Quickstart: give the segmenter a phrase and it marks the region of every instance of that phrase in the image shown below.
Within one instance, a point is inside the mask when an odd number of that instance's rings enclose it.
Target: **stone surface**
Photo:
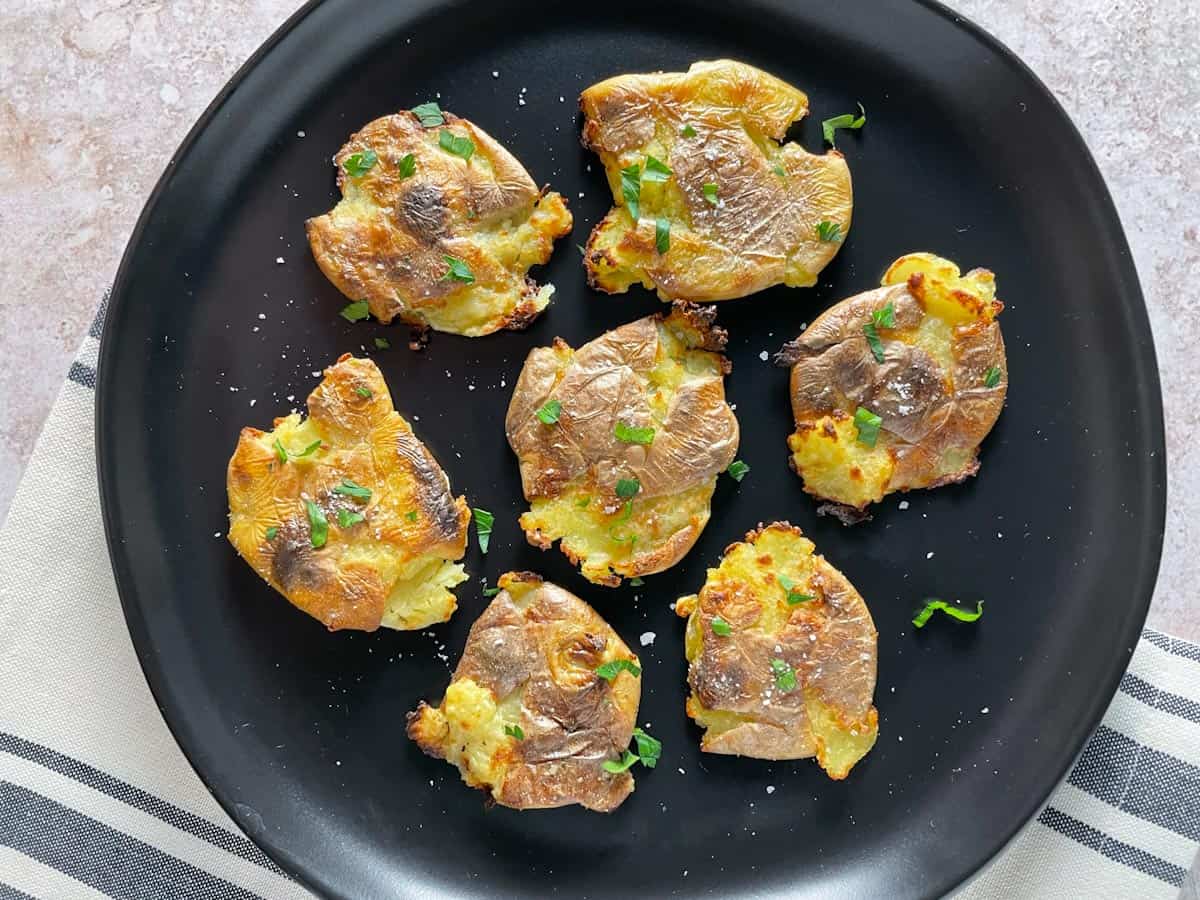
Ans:
[[[0,29],[0,517],[102,293],[110,283],[129,233],[153,184],[191,124],[244,59],[299,5],[288,0],[242,3],[187,0],[7,0]],[[954,0],[951,5],[1008,44],[1048,84],[1080,128],[1105,175],[1128,233],[1150,310],[1164,387],[1170,472],[1167,539],[1150,625],[1200,641],[1200,551],[1200,451],[1190,435],[1200,422],[1200,368],[1191,361],[1200,340],[1200,299],[1192,292],[1200,279],[1200,5],[1193,0]],[[54,244],[66,250],[48,256],[37,249]]]

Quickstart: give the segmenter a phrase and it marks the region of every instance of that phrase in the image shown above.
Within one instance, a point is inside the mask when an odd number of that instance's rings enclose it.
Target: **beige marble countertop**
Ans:
[[[252,3],[187,0],[7,0],[0,28],[0,517],[4,511],[101,295],[111,282],[124,246],[150,189],[189,127],[240,64],[299,4],[293,0],[256,0]],[[1149,625],[1200,641],[1200,451],[1190,432],[1200,424],[1200,293],[1200,25],[1200,5],[1191,0],[952,0],[951,5],[1012,47],[1052,89],[1082,131],[1108,182],[1129,237],[1149,308],[1163,381],[1170,477],[1166,544]],[[53,244],[65,250],[51,255],[36,250]]]

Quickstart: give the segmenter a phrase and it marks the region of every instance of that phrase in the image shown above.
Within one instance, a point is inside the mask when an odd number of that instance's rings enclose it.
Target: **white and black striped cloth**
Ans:
[[[302,898],[310,896],[244,837],[207,792],[174,743],[149,692],[126,631],[105,548],[94,461],[93,396],[102,307],[45,427],[0,536],[0,900],[99,898],[146,900],[241,898]],[[1111,706],[1069,777],[1011,846],[959,894],[965,898],[1200,898],[1191,870],[1200,844],[1200,647],[1147,629]]]

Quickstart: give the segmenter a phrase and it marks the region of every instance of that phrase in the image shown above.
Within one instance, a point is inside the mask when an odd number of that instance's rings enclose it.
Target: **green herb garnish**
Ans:
[[[416,510],[411,510],[404,515],[406,519],[411,522],[417,522],[418,514]]]
[[[473,508],[473,514],[477,538],[481,552],[487,554],[494,521],[494,517],[492,513],[486,510],[479,508]]]
[[[419,105],[413,108],[411,112],[416,115],[423,127],[428,128],[443,125],[445,121],[444,115],[437,102],[431,101]]]
[[[614,432],[615,437],[622,442],[648,445],[653,442],[655,431],[654,427],[631,426],[619,420],[615,423]]]
[[[875,447],[882,420],[881,417],[860,406],[855,410],[854,423],[858,433],[857,438],[859,442],[870,448]]]
[[[372,495],[372,491],[368,488],[362,486],[348,479],[343,479],[340,484],[333,488],[333,492],[357,499],[365,500],[369,500]]]
[[[840,223],[831,222],[827,220],[823,220],[817,224],[816,231],[819,241],[831,243],[840,243],[842,240],[841,227]]]
[[[681,131],[681,135],[686,138],[691,138],[696,136],[697,132],[691,124],[686,124]]]
[[[355,388],[355,392],[361,399],[370,399],[373,395],[369,389],[363,386],[359,386]]]
[[[646,182],[655,183],[663,183],[669,180],[672,173],[669,167],[651,155],[647,155],[642,180]]]
[[[635,727],[633,731],[633,737],[641,763],[648,768],[654,768],[661,756],[662,742],[651,736],[639,727]]]
[[[357,322],[368,318],[370,314],[368,302],[365,299],[352,302],[344,307],[339,314],[345,319],[350,322]]]
[[[504,725],[504,732],[506,735],[514,737],[516,740],[520,741],[524,740],[524,733],[519,725]]]
[[[635,754],[628,750],[624,750],[620,761],[606,760],[602,763],[602,768],[606,771],[614,774],[618,774],[624,772],[634,764],[639,761],[639,757]]]
[[[863,325],[863,331],[870,349],[877,362],[882,363],[885,359],[884,349],[875,324],[872,321]]]
[[[390,349],[391,345],[389,341],[385,338],[379,337],[374,337],[373,342],[375,347],[381,350],[386,349]]]
[[[994,365],[986,371],[984,378],[984,385],[988,388],[993,388],[1000,384],[1002,374],[1000,367]]]
[[[475,146],[469,138],[462,136],[455,135],[451,132],[443,130],[439,135],[439,147],[449,153],[468,161],[475,152]]]
[[[283,446],[279,438],[277,437],[274,442],[274,450],[281,464],[287,462],[289,458],[289,455],[287,451]]]
[[[803,593],[796,589],[795,584],[790,578],[781,575],[777,577],[779,582],[786,592],[786,600],[789,605],[795,605],[815,599],[814,595]]]
[[[590,503],[590,497],[584,497],[576,501],[576,506],[581,509],[587,508]]]
[[[741,482],[750,469],[749,465],[740,460],[734,460],[727,469],[726,473],[737,482]]]
[[[640,492],[641,488],[640,481],[635,478],[630,479],[622,478],[617,481],[615,490],[618,497],[627,500],[632,498]]]
[[[860,115],[856,117],[852,114],[845,114],[822,121],[822,128],[824,139],[831,147],[835,147],[835,132],[840,129],[858,130],[862,128],[866,121],[865,110],[860,102],[858,106]]]
[[[485,587],[482,591],[483,596],[488,597],[493,597],[499,593],[501,589],[498,587]]]
[[[339,509],[337,515],[338,524],[340,528],[345,529],[363,521],[365,517],[361,514],[347,509]]]
[[[983,601],[978,601],[976,611],[964,610],[937,598],[930,598],[926,600],[924,608],[912,619],[912,624],[917,628],[922,628],[929,620],[935,611],[941,610],[950,617],[961,622],[973,622],[981,618],[983,607]]]
[[[781,177],[786,177],[787,173],[780,163],[775,163],[772,167],[772,172],[777,175]]]
[[[795,689],[797,685],[797,681],[795,673],[792,667],[784,660],[777,658],[773,658],[770,662],[771,669],[774,674],[776,687],[783,692],[789,692]]]
[[[373,168],[379,160],[374,150],[368,149],[350,156],[343,161],[343,168],[348,175],[355,178],[360,178]]]
[[[714,616],[710,622],[710,626],[713,633],[719,636],[729,636],[732,632],[732,628],[730,624],[720,616]]]
[[[310,539],[312,547],[319,548],[326,544],[328,532],[328,522],[323,512],[318,505],[309,499],[304,501],[310,525]]]
[[[265,534],[266,540],[271,541],[275,539],[278,534],[278,527],[272,526],[267,529]]]
[[[636,222],[640,216],[641,170],[639,164],[634,164],[621,170],[621,181],[622,195],[632,218]]]
[[[300,454],[292,454],[292,458],[301,458],[309,456],[322,446],[322,440],[318,439],[307,446],[305,448]]]
[[[872,312],[872,322],[878,328],[895,328],[894,304],[890,301],[881,309]]]
[[[640,668],[634,661],[627,659],[614,659],[601,665],[595,669],[595,674],[606,681],[611,683],[623,669],[635,677],[640,676],[641,672]]]
[[[408,153],[398,162],[398,171],[401,179],[406,179],[415,174],[416,167],[415,164],[415,158],[412,153]]]
[[[448,255],[443,255],[444,260],[448,266],[448,270],[441,280],[453,280],[462,282],[468,284],[474,283],[475,277],[466,263],[462,260],[456,257]]]
[[[664,254],[669,250],[670,244],[670,220],[661,216],[656,219],[655,226],[655,237],[656,249],[659,254]]]
[[[718,203],[718,189],[716,183],[706,183],[702,185],[702,193],[706,201],[715,207]]]
[[[561,402],[556,399],[550,399],[543,406],[536,411],[537,418],[545,425],[552,425],[558,423],[561,412]]]
[[[644,585],[644,580],[639,576],[634,576],[629,582],[630,585],[635,587]]]

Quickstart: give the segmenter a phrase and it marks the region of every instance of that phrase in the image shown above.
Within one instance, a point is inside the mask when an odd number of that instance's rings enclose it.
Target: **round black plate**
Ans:
[[[899,0],[616,3],[591,8],[516,2],[328,2],[303,9],[238,75],[185,142],[144,213],[118,275],[103,341],[96,409],[100,479],[112,560],[127,618],[150,684],[179,743],[226,810],[282,865],[318,891],[351,899],[436,892],[459,896],[863,895],[900,897],[943,893],[978,869],[1037,810],[1097,723],[1134,648],[1155,580],[1164,520],[1163,424],[1153,347],[1133,264],[1107,192],[1079,136],[1044,87],[998,43],[935,5]],[[866,105],[867,127],[838,137],[855,178],[855,226],[815,290],[776,289],[718,307],[734,366],[726,387],[742,424],[741,456],[753,469],[742,484],[721,478],[708,530],[683,563],[634,590],[591,587],[558,554],[527,547],[514,521],[523,508],[517,471],[501,426],[510,391],[527,351],[560,335],[575,344],[660,307],[645,291],[613,298],[588,291],[575,247],[610,205],[601,167],[578,143],[577,94],[589,83],[619,72],[685,68],[694,60],[725,56],[759,65],[808,91],[813,113],[797,136],[815,151],[822,119]],[[497,513],[490,555],[472,546],[457,616],[427,633],[329,634],[265,586],[225,543],[225,466],[243,424],[265,426],[306,397],[322,368],[343,352],[370,353],[383,369],[397,402],[470,502]],[[786,463],[786,374],[762,360],[837,299],[875,286],[884,267],[902,252],[925,249],[997,272],[1011,376],[1007,408],[983,448],[981,475],[965,484],[886,500],[872,522],[850,529],[820,517]],[[344,301],[314,266],[302,222],[335,202],[331,154],[365,121],[434,97],[503,141],[536,177],[569,197],[578,224],[539,276],[559,287],[552,307],[528,332],[471,340],[436,334],[424,354],[404,350],[407,328],[345,323],[337,314]],[[422,698],[440,698],[470,625],[485,603],[479,583],[509,569],[535,569],[589,600],[641,654],[645,669],[641,718],[666,745],[659,768],[637,772],[637,791],[615,814],[488,809],[448,765],[424,757],[404,736],[404,714]],[[668,604],[698,587],[723,548],[761,520],[797,522],[866,596],[879,630],[879,744],[842,784],[829,781],[812,761],[777,763],[699,754],[698,732],[685,717],[682,628]],[[928,595],[987,602],[975,627],[939,620],[917,634],[908,619]],[[380,334],[396,349],[373,351]]]

